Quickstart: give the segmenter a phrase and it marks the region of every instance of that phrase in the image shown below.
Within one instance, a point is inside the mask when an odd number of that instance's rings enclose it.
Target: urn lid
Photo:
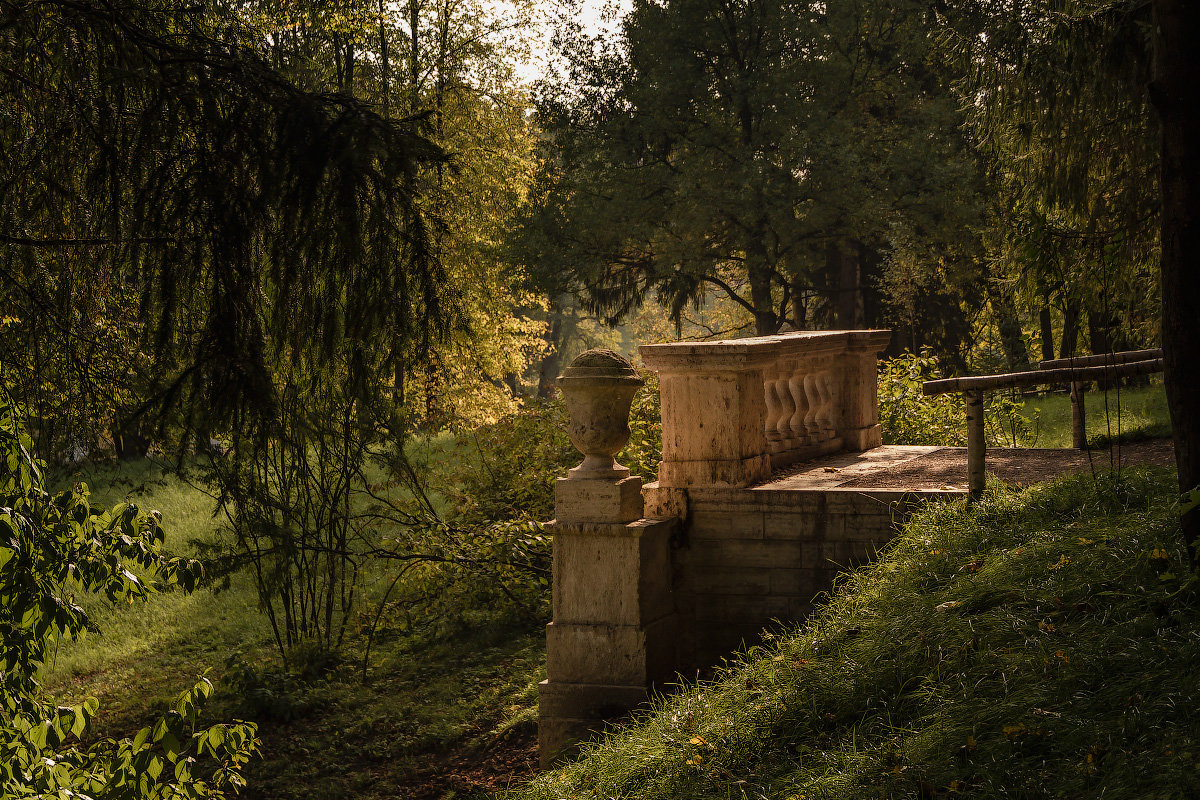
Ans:
[[[575,358],[558,379],[558,384],[624,384],[642,386],[644,382],[631,362],[612,350],[599,348],[586,351]]]

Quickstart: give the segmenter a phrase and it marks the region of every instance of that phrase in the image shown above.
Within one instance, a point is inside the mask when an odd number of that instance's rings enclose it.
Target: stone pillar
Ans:
[[[779,337],[764,337],[737,341],[644,345],[639,348],[644,364],[659,373],[663,437],[663,457],[659,473],[659,484],[665,487],[750,486],[771,474],[771,453],[766,430],[768,415],[764,371],[777,363]]]
[[[572,753],[578,742],[645,701],[655,683],[672,679],[676,670],[676,617],[671,586],[670,539],[677,520],[643,520],[642,481],[613,458],[629,438],[628,417],[632,397],[642,383],[631,363],[608,350],[591,350],[578,357],[558,380],[569,407],[571,441],[585,456],[584,461],[556,483],[556,519],[546,526],[553,533],[553,620],[547,627],[547,679],[539,687],[539,752],[543,768]]]
[[[846,351],[839,356],[835,365],[835,379],[840,379],[840,402],[841,418],[840,431],[845,449],[862,452],[882,445],[881,432],[878,422],[877,373],[877,356],[886,348],[891,336],[891,331],[850,331]]]

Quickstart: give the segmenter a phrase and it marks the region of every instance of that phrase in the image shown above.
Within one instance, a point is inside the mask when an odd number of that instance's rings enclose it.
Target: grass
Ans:
[[[1164,387],[1159,383],[1145,387],[1114,389],[1106,393],[1094,390],[1085,394],[1085,419],[1089,445],[1103,447],[1115,440],[1127,441],[1170,436],[1171,431]],[[1070,399],[1064,392],[1020,399],[1022,405],[1010,425],[993,425],[991,440],[1001,446],[1056,448],[1070,448],[1072,444]]]
[[[240,718],[258,722],[264,758],[249,765],[247,798],[395,797],[406,787],[443,779],[442,772],[469,771],[453,759],[509,741],[526,754],[532,753],[536,714],[536,684],[544,675],[544,636],[539,625],[516,619],[504,609],[483,609],[406,634],[386,623],[375,643],[366,682],[361,677],[364,619],[358,619],[340,659],[300,665],[307,675],[282,671],[268,623],[248,574],[234,574],[227,588],[206,587],[193,593],[168,592],[136,606],[113,605],[103,598],[82,599],[103,633],[60,645],[42,677],[49,690],[64,702],[92,695],[102,702],[93,736],[131,735],[204,673],[215,681],[218,690],[206,714],[209,722]],[[162,511],[170,551],[194,555],[192,541],[211,542],[220,535],[211,497],[148,461],[91,466],[58,476],[58,484],[85,481],[91,489],[93,501],[107,506],[125,500]],[[433,460],[444,442],[422,443],[415,457]],[[368,588],[368,602],[381,583],[382,571]],[[483,774],[473,781],[482,787],[496,776]]]
[[[1173,473],[1139,469],[1099,480],[1083,475],[1019,492],[994,485],[980,504],[953,503],[926,507],[875,563],[852,574],[832,601],[801,628],[786,631],[735,659],[715,680],[660,700],[646,716],[593,746],[580,761],[540,777],[508,800],[557,800],[561,798],[779,798],[1039,798],[1043,797],[1184,798],[1200,793],[1200,614],[1197,610],[1197,580],[1187,568],[1172,511]]]
[[[86,636],[81,641],[60,645],[45,677],[54,685],[129,663],[202,647],[215,658],[233,648],[267,644],[270,634],[251,581],[244,576],[235,576],[229,588],[218,592],[208,588],[189,595],[181,592],[164,593],[136,606],[115,605],[98,595],[84,597],[81,602],[103,632]],[[147,460],[128,463],[93,465],[59,476],[58,485],[82,481],[90,487],[93,501],[107,507],[123,500],[160,511],[165,521],[166,547],[174,553],[194,555],[193,540],[212,542],[218,534],[212,500],[200,490]]]

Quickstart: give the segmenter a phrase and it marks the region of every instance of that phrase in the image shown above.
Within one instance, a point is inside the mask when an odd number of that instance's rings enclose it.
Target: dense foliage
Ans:
[[[370,512],[377,521],[384,518],[403,526],[404,535],[380,548],[379,555],[402,564],[400,574],[385,600],[392,614],[402,612],[410,629],[465,620],[482,610],[509,609],[527,621],[543,621],[549,614],[550,536],[541,526],[554,517],[554,484],[582,459],[567,437],[567,409],[560,397],[552,400],[531,399],[524,407],[455,440],[447,453],[435,445],[427,453],[412,453],[404,460],[413,477],[427,474],[431,479],[415,481],[419,489],[409,502],[377,502]],[[631,437],[619,460],[647,482],[656,478],[661,448],[661,422],[656,381],[651,374],[634,399],[630,419]],[[422,457],[439,461],[436,466],[416,460]],[[383,500],[383,487],[378,488],[374,499]]]
[[[388,119],[351,94],[303,84],[267,60],[260,33],[230,6],[216,2],[184,5],[156,0],[114,3],[0,2],[0,59],[8,66],[0,76],[0,141],[5,153],[4,179],[0,183],[0,265],[5,277],[4,307],[12,319],[5,359],[16,368],[20,396],[39,417],[52,417],[43,395],[73,385],[119,428],[145,406],[178,409],[202,439],[231,425],[270,418],[274,405],[273,372],[280,362],[320,367],[340,357],[352,381],[421,351],[448,329],[455,307],[452,290],[428,244],[428,213],[417,206],[417,173],[423,166],[444,161],[444,153],[423,135],[421,119]],[[108,386],[134,392],[132,407],[113,409],[102,400]],[[124,340],[116,352],[95,334],[116,327]],[[362,347],[362,343],[387,331],[386,347]]]
[[[32,455],[32,440],[24,431],[16,407],[6,391],[0,397],[0,609],[0,648],[4,669],[0,690],[0,795],[7,797],[66,797],[126,799],[218,797],[242,785],[241,768],[256,750],[255,726],[247,723],[199,727],[198,716],[213,687],[206,678],[181,694],[164,715],[130,739],[89,741],[88,732],[99,705],[92,697],[77,706],[56,706],[42,693],[38,674],[55,643],[98,631],[78,601],[78,594],[102,594],[115,603],[132,603],[173,587],[191,592],[202,574],[198,562],[168,555],[163,548],[164,534],[158,514],[123,503],[107,511],[90,504],[85,484],[52,496],[44,488],[44,464]]]
[[[853,327],[860,261],[880,266],[878,254],[896,234],[941,242],[970,216],[971,162],[961,157],[954,104],[932,67],[930,47],[935,15],[924,2],[811,4],[682,0],[668,3],[635,3],[612,44],[577,29],[559,31],[563,69],[544,89],[539,111],[549,134],[545,192],[527,225],[529,241],[551,283],[581,291],[592,308],[612,319],[624,318],[646,298],[657,298],[677,321],[685,308],[714,294],[754,315],[758,334],[775,333],[785,321],[797,328],[839,320],[844,327]]]

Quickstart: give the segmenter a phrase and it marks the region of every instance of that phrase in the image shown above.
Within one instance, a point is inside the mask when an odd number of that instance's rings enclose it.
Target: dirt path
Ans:
[[[397,796],[398,800],[438,800],[452,793],[454,797],[482,797],[497,791],[515,787],[532,777],[537,771],[538,759],[536,726],[532,725],[481,748],[474,742],[466,742],[433,759],[431,765],[408,778]]]

